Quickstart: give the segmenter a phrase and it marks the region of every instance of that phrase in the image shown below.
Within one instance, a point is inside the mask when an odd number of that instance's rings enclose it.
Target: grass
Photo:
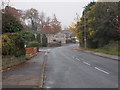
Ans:
[[[88,50],[98,52],[99,52],[112,55],[117,55],[118,56],[119,55],[120,57],[120,51],[116,50],[112,50],[112,49],[108,51],[109,50],[101,49],[95,49],[87,48],[79,47],[86,50]]]
[[[107,54],[115,55],[119,55],[120,57],[120,50],[119,52],[117,51],[109,51],[102,49],[95,49],[96,52],[101,52]]]
[[[79,48],[92,51],[99,52],[107,54],[120,56],[120,52],[119,48],[120,48],[118,44],[119,41],[110,41],[108,44],[100,48],[94,49],[81,47]]]

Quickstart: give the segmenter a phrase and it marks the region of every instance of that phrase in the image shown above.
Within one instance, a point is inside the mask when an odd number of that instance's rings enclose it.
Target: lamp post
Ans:
[[[84,10],[84,45],[85,49],[87,46],[86,33],[86,12]]]

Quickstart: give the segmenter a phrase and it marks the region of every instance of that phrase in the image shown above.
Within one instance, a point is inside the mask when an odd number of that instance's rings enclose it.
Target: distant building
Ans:
[[[65,44],[66,42],[66,35],[64,33],[60,32],[56,33],[58,34],[51,34],[47,35],[48,43],[53,43],[55,41],[61,42],[61,44]]]
[[[73,40],[73,37],[75,40],[75,34],[69,30],[62,30],[62,31],[55,34],[47,34],[48,43],[53,43],[55,41],[61,42],[61,44],[66,44],[68,40],[69,41]]]

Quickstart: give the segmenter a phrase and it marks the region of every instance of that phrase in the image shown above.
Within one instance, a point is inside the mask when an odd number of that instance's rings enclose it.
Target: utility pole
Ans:
[[[87,47],[86,34],[86,12],[84,10],[84,47],[86,48]]]

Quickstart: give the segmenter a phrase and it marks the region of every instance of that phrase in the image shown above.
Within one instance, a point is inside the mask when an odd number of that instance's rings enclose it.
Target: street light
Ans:
[[[86,36],[86,15],[85,17],[86,13],[84,9],[84,45],[85,49],[87,46],[86,43],[87,45]]]

